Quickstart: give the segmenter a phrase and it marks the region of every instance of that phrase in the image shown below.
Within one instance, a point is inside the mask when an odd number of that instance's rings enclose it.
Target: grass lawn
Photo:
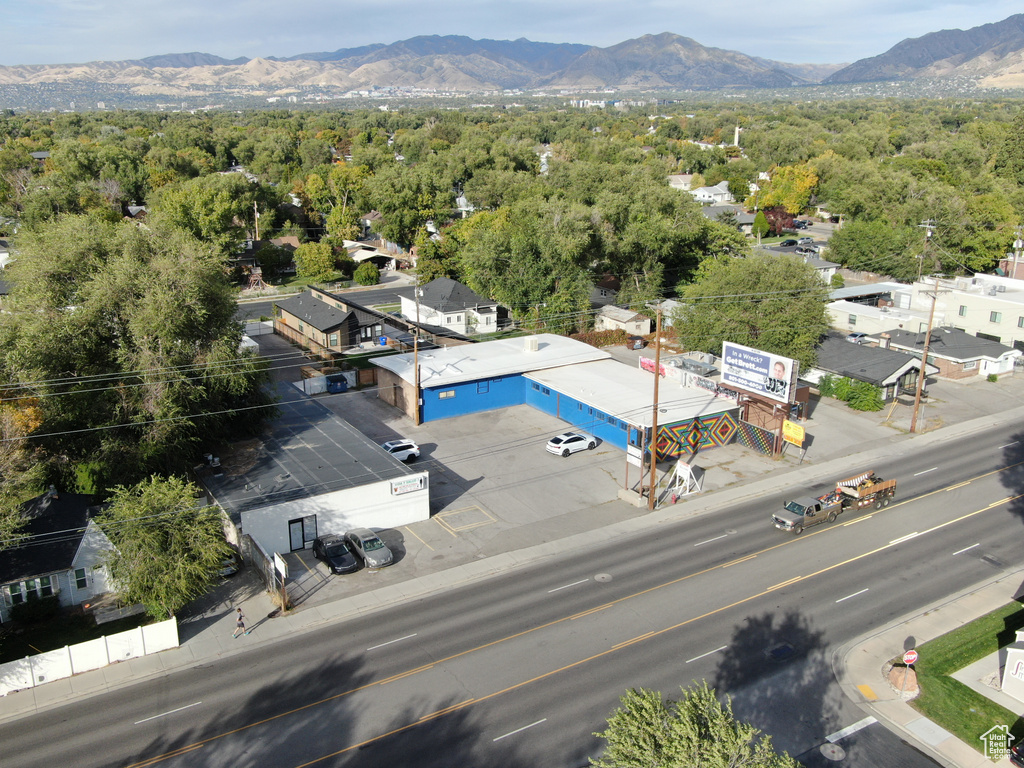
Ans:
[[[43,623],[27,626],[22,633],[5,635],[0,642],[0,664],[25,657],[125,631],[143,625],[151,623],[152,619],[145,614],[140,614],[123,618],[97,626],[91,616],[77,615],[62,615]]]
[[[911,704],[918,711],[980,752],[985,748],[979,737],[995,725],[1009,725],[1017,741],[1024,736],[1024,719],[964,685],[948,675],[995,652],[1015,640],[1015,630],[1024,627],[1024,606],[1014,601],[970,623],[926,643],[917,649],[921,655],[915,666],[921,693]]]

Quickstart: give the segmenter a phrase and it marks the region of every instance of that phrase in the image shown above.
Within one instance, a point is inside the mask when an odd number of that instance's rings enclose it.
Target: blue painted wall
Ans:
[[[625,451],[627,444],[627,431],[625,423],[585,404],[569,396],[548,388],[536,382],[525,380],[526,403],[544,412],[560,418],[576,427],[618,447]]]
[[[424,388],[422,417],[425,422],[524,404],[524,379],[520,374],[504,377],[485,379],[436,388]]]

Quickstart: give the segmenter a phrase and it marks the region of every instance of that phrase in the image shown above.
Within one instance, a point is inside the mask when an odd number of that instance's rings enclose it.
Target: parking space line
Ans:
[[[432,551],[435,551],[433,547],[432,547],[425,541],[420,537],[411,529],[407,526],[404,526],[405,530],[407,531],[420,541],[422,544]]]
[[[468,530],[497,522],[496,518],[486,510],[477,505],[468,507],[446,511],[438,514],[435,518],[441,521],[453,532]],[[453,518],[463,514],[469,521],[461,524],[449,522],[449,518]],[[475,515],[466,513],[476,513]]]
[[[453,538],[458,538],[458,536],[454,530],[441,518],[436,515],[433,519],[442,529],[450,534]]]

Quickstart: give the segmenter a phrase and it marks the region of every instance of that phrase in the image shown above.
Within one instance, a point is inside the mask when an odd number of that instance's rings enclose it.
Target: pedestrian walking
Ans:
[[[236,608],[237,615],[236,616],[236,628],[233,634],[233,638],[238,638],[239,633],[248,634],[245,630],[244,616],[241,607]]]

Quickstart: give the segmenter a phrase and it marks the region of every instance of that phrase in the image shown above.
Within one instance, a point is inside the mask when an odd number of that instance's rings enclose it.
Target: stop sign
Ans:
[[[915,650],[909,650],[904,653],[903,658],[903,663],[909,666],[914,664],[918,660],[919,656],[918,652]]]

